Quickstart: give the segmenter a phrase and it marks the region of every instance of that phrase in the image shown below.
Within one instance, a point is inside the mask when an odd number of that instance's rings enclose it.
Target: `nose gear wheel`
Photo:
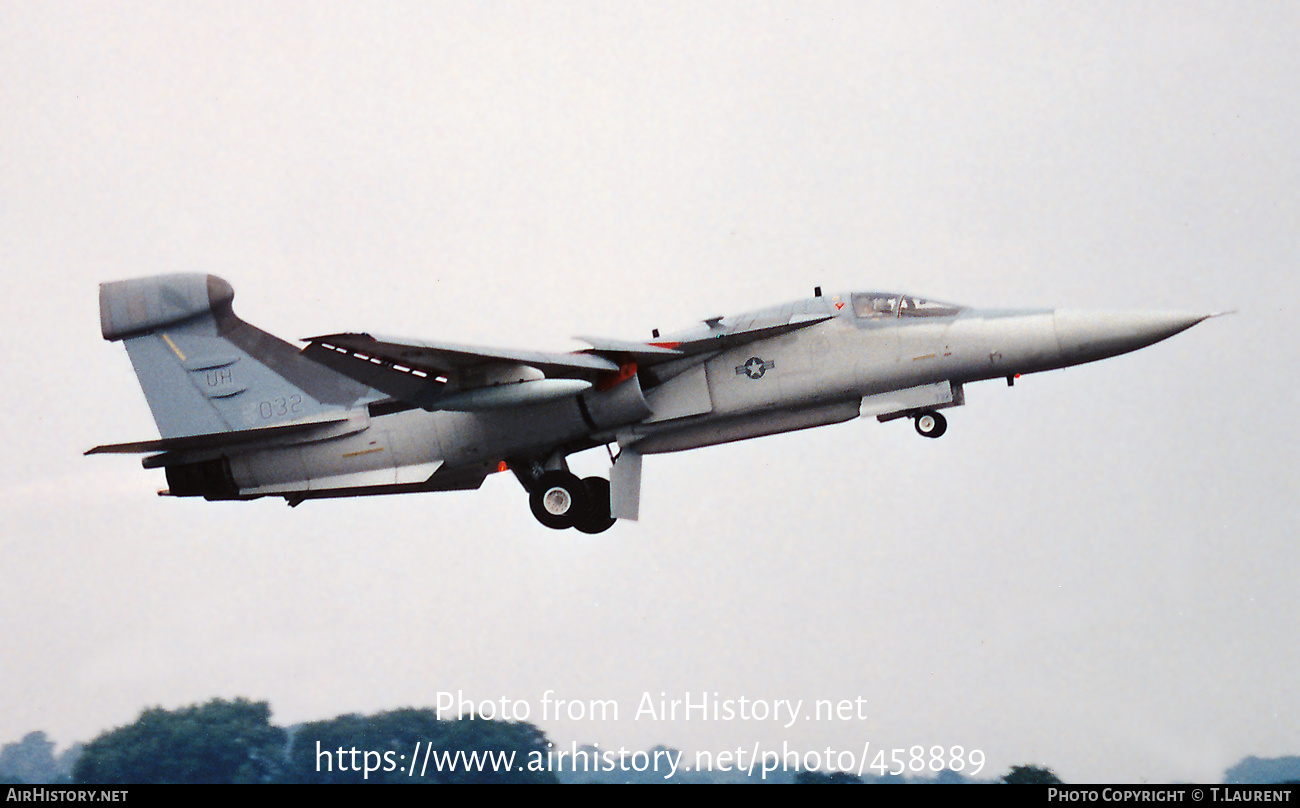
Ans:
[[[946,419],[940,413],[933,411],[924,411],[916,415],[914,423],[917,432],[921,435],[928,438],[938,438],[945,433],[947,426]]]

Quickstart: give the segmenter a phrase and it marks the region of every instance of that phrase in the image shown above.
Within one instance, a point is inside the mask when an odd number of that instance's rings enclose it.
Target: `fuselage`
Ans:
[[[729,350],[663,383],[648,395],[654,414],[623,432],[644,453],[677,450],[849,420],[863,414],[887,418],[962,404],[961,384],[1061,368],[1128,352],[1162,340],[1204,319],[1204,315],[1131,312],[1084,313],[1050,309],[980,310],[887,293],[853,293],[806,300],[747,316],[736,327],[751,327],[830,313],[831,319],[808,328]],[[699,338],[699,329],[684,338]]]
[[[1101,359],[1149,345],[1199,322],[1203,315],[1110,312],[1082,313],[1060,310],[980,310],[887,293],[851,293],[812,298],[753,313],[711,320],[706,326],[663,338],[659,346],[826,316],[830,319],[785,334],[740,345],[679,369],[652,369],[631,376],[609,390],[595,390],[538,405],[476,412],[428,411],[416,408],[370,417],[366,429],[333,440],[259,449],[230,457],[235,484],[244,496],[283,492],[311,479],[310,492],[356,487],[360,479],[376,487],[420,485],[436,469],[449,479],[457,468],[495,469],[503,462],[538,456],[563,446],[565,453],[614,442],[644,454],[669,452],[850,420],[864,413],[885,418],[961,404],[961,384],[1054,369]],[[919,398],[891,398],[898,391],[918,391]]]
[[[216,276],[181,274],[104,283],[100,289],[101,332],[106,340],[123,342],[159,428],[160,439],[96,446],[90,453],[145,453],[145,468],[165,468],[171,495],[233,500],[280,495],[293,504],[312,498],[477,488],[491,472],[509,468],[525,488],[533,514],[546,527],[596,533],[638,515],[641,457],[874,416],[881,421],[910,417],[920,435],[937,439],[947,428],[941,409],[963,405],[965,384],[1089,362],[1144,347],[1200,322],[1203,315],[1049,310],[980,310],[894,293],[849,293],[811,298],[737,316],[708,318],[694,328],[646,342],[593,338],[587,351],[563,354],[384,338],[352,331],[312,338],[301,349],[235,317],[232,286]],[[618,444],[610,477],[579,479],[568,470],[567,456],[596,446]]]

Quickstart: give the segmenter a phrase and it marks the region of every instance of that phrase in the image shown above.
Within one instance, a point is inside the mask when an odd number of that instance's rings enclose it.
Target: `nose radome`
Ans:
[[[1136,350],[1163,340],[1189,328],[1213,315],[1179,312],[1110,311],[1091,312],[1067,310],[1055,310],[1054,315],[1055,332],[1064,358],[1072,362],[1087,362]]]

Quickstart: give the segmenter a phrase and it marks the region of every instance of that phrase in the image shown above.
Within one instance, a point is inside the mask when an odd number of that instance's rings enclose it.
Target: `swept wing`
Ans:
[[[706,321],[706,333],[652,343],[583,337],[593,348],[577,353],[553,353],[379,337],[364,333],[343,333],[307,338],[304,355],[355,380],[405,402],[428,409],[475,409],[479,402],[493,402],[482,406],[502,406],[501,396],[466,399],[469,392],[508,385],[519,385],[520,397],[504,401],[522,403],[581,392],[581,388],[545,380],[575,380],[599,384],[644,367],[691,358],[701,361],[709,356],[743,344],[780,335],[830,320],[831,316],[791,317],[788,322],[758,327],[729,328],[721,325],[722,317]]]

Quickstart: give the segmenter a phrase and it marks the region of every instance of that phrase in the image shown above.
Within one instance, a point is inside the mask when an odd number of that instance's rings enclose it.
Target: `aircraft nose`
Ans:
[[[1065,310],[1055,310],[1054,325],[1063,358],[1072,363],[1088,362],[1140,349],[1170,337],[1195,325],[1213,315],[1178,312],[1112,311],[1091,312]]]

